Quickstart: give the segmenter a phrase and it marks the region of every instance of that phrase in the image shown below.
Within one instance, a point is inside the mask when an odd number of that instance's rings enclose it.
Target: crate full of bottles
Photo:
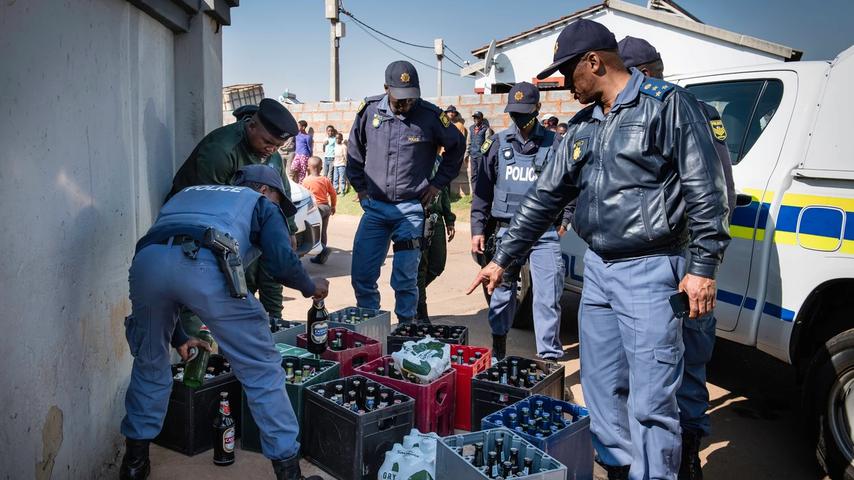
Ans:
[[[280,318],[272,318],[271,316],[270,321],[271,330],[274,342],[293,346],[297,346],[297,335],[306,332],[306,322],[301,322],[288,320],[284,320]]]
[[[453,369],[449,369],[436,379],[426,384],[420,384],[415,376],[401,371],[396,366],[391,356],[384,356],[357,368],[357,373],[410,396],[415,399],[416,409],[415,426],[422,432],[435,432],[441,436],[453,433],[454,426],[455,396],[456,375]]]
[[[173,384],[162,429],[154,441],[158,445],[189,455],[193,455],[209,450],[213,445],[213,424],[219,410],[222,391],[228,393],[231,411],[239,411],[241,404],[241,386],[232,371],[229,363],[222,355],[212,354],[208,361],[202,385],[197,388],[191,388],[184,384],[184,363],[172,365]]]
[[[485,371],[475,375],[471,382],[472,396],[471,406],[472,412],[472,426],[479,426],[483,417],[502,409],[536,393],[558,399],[563,399],[564,383],[564,367],[559,364],[513,356],[508,356]]]
[[[591,480],[593,476],[593,456],[589,414],[585,408],[575,404],[540,395],[532,395],[504,409],[485,417],[481,424],[483,430],[504,426],[567,466],[567,477],[580,480]]]
[[[471,380],[477,374],[487,369],[491,364],[491,349],[483,347],[459,345],[451,347],[451,366],[456,372],[456,402],[454,420],[454,427],[463,430],[472,430],[471,415]]]
[[[287,393],[295,414],[300,424],[300,432],[297,438],[299,440],[303,430],[304,420],[304,405],[305,389],[310,386],[338,378],[339,374],[339,366],[337,362],[308,357],[292,356],[285,356],[282,360],[282,367],[285,372]],[[241,412],[242,428],[241,448],[252,451],[261,452],[260,432],[253,417],[244,392],[243,407]]]
[[[327,338],[327,350],[321,354],[323,359],[335,361],[340,364],[340,376],[345,377],[355,374],[355,368],[359,366],[382,356],[382,344],[376,340],[348,329],[339,327],[339,328],[329,328]],[[307,336],[303,333],[297,336],[297,345],[302,348],[307,347]]]
[[[311,461],[336,478],[346,480],[376,479],[379,468],[383,463],[385,454],[396,443],[400,443],[414,426],[415,401],[407,395],[362,376],[356,375],[308,387],[306,392],[304,434],[302,442],[304,455]]]
[[[468,345],[468,327],[464,326],[434,325],[407,323],[403,323],[398,325],[388,336],[386,342],[386,354],[389,355],[400,350],[404,342],[421,340],[429,336],[444,343],[455,345]]]
[[[567,480],[567,469],[561,463],[520,436],[505,428],[498,428],[460,435],[453,435],[441,439],[437,446],[436,479],[467,480],[497,479],[532,480]]]
[[[379,341],[383,344],[384,351],[386,339],[391,330],[391,317],[390,312],[382,310],[370,309],[355,307],[347,307],[337,311],[329,313],[328,324],[329,328],[343,327]]]

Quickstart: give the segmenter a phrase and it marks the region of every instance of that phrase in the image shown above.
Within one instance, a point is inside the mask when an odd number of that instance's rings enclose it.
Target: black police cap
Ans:
[[[263,164],[252,164],[243,166],[237,171],[233,180],[233,184],[237,186],[242,186],[249,182],[259,183],[277,189],[280,193],[282,197],[281,201],[279,205],[286,216],[293,216],[297,211],[296,207],[288,197],[284,194],[284,185],[281,176],[278,171],[271,166]]]
[[[385,72],[385,85],[387,86],[392,97],[399,100],[404,99],[420,98],[421,94],[418,74],[413,65],[407,61],[396,61],[389,64]]]
[[[256,116],[260,122],[271,135],[275,137],[283,140],[296,135],[299,131],[296,121],[290,112],[281,104],[275,100],[267,98],[261,100]]]
[[[623,61],[626,67],[635,67],[657,61],[661,59],[661,55],[650,43],[643,39],[629,36],[627,36],[618,43],[618,48],[619,54]]]
[[[617,50],[617,42],[614,35],[603,25],[595,21],[584,19],[580,19],[571,23],[560,33],[556,42],[553,58],[553,63],[537,75],[537,79],[545,79],[558,70],[560,66],[587,52],[598,50]]]
[[[540,94],[538,88],[529,82],[519,82],[513,86],[508,94],[508,101],[504,111],[508,113],[522,113],[526,114],[535,112],[540,99]]]
[[[259,108],[258,106],[253,104],[244,105],[236,109],[232,112],[233,116],[238,120],[242,120],[247,117],[254,115],[258,112]]]

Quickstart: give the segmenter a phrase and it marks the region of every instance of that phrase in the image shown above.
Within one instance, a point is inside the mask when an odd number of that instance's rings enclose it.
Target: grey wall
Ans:
[[[129,378],[131,360],[124,335],[123,319],[129,312],[127,273],[136,239],[147,229],[163,200],[175,168],[187,153],[187,145],[221,123],[221,35],[208,16],[198,15],[192,31],[178,36],[123,0],[18,1],[0,3],[0,223],[3,229],[0,253],[0,478],[95,478],[115,471],[121,439],[118,425],[124,413],[123,396]],[[191,72],[182,78],[175,67]]]

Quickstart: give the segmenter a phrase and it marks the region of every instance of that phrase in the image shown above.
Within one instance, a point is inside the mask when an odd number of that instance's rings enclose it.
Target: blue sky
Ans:
[[[225,27],[223,37],[223,79],[225,85],[240,83],[263,83],[267,96],[276,97],[287,88],[303,101],[328,100],[329,68],[329,22],[324,17],[324,0],[246,0],[232,11],[232,26]],[[474,60],[469,52],[494,38],[500,39],[594,4],[596,0],[530,1],[525,0],[507,1],[444,0],[383,2],[372,0],[344,0],[344,7],[365,23],[403,40],[431,46],[434,38],[441,37],[450,48],[467,60]],[[787,45],[805,52],[804,59],[830,59],[854,43],[854,0],[677,0],[681,6],[708,24]],[[385,65],[403,57],[371,38],[350,19],[342,15],[347,27],[346,37],[341,41],[341,98],[359,98],[381,92]],[[444,74],[444,94],[451,95],[472,93],[474,82],[454,74]],[[436,91],[436,70],[417,64],[424,96],[434,96]],[[437,63],[431,50],[403,46],[389,41],[395,48],[432,66]],[[459,69],[445,60],[445,69],[456,73]],[[644,5],[643,0],[630,0]]]

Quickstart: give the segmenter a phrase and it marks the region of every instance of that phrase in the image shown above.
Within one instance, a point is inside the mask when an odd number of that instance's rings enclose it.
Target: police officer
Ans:
[[[385,73],[385,94],[367,98],[359,108],[349,138],[347,175],[356,191],[364,212],[355,236],[352,257],[352,281],[358,307],[376,309],[381,305],[377,282],[390,242],[394,243],[394,256],[391,283],[396,295],[395,312],[400,322],[410,322],[415,318],[418,295],[417,278],[425,208],[458,174],[464,151],[463,138],[440,108],[421,99],[418,74],[410,62],[396,60],[388,66]],[[445,148],[434,177],[429,181],[439,146]]]
[[[497,286],[505,269],[528,252],[571,198],[579,199],[572,227],[590,245],[585,255],[584,282],[580,310],[581,381],[591,418],[591,431],[599,462],[605,466],[610,479],[676,479],[679,468],[681,443],[676,391],[683,375],[682,318],[675,316],[668,299],[681,291],[687,294],[691,321],[708,313],[714,308],[716,284],[714,278],[729,239],[724,178],[704,112],[690,93],[662,80],[648,78],[636,69],[627,70],[619,56],[615,37],[604,25],[582,18],[568,25],[558,36],[553,64],[537,76],[543,79],[559,69],[584,107],[571,121],[554,162],[548,163],[534,186],[525,196],[491,263],[481,271],[470,290],[485,282],[490,289]],[[691,254],[686,262],[685,247]]]
[[[119,472],[122,478],[143,479],[149,472],[148,443],[159,434],[166,413],[172,381],[169,359],[169,344],[177,348],[182,358],[187,360],[189,347],[210,348],[202,341],[189,338],[175,319],[179,306],[186,305],[198,314],[211,331],[242,385],[254,417],[260,425],[263,454],[271,459],[278,479],[300,479],[297,436],[298,423],[284,389],[285,378],[280,357],[271,340],[266,314],[259,302],[251,295],[240,296],[240,281],[231,281],[234,272],[223,272],[217,258],[222,254],[209,240],[213,231],[232,242],[231,257],[249,261],[260,253],[264,269],[280,282],[298,290],[306,297],[324,298],[328,292],[328,281],[321,279],[310,279],[290,246],[283,213],[292,214],[296,208],[283,195],[281,177],[271,167],[251,164],[238,171],[238,183],[258,188],[262,193],[246,187],[209,185],[188,187],[175,195],[164,205],[155,223],[138,243],[129,276],[132,313],[125,321],[127,339],[134,361],[125,403],[127,413],[120,426],[128,447]]]
[[[540,95],[537,87],[527,82],[519,82],[511,88],[505,110],[513,121],[511,126],[486,140],[481,149],[485,154],[473,193],[471,214],[472,254],[484,254],[486,223],[491,216],[498,221],[497,239],[499,243],[525,194],[548,163],[554,159],[557,142],[554,134],[539,123],[537,117],[540,107]],[[560,316],[560,296],[563,290],[562,261],[559,238],[556,229],[550,228],[540,237],[524,260],[530,261],[533,286],[533,313],[537,352],[541,358],[554,361],[564,354],[559,338]],[[488,317],[493,336],[493,355],[498,361],[506,355],[506,338],[516,311],[516,278],[504,282],[495,289],[490,300]]]
[[[479,111],[475,111],[472,115],[473,124],[469,128],[467,151],[469,158],[469,164],[472,190],[477,181],[477,178],[484,155],[482,151],[482,147],[486,140],[494,133],[485,119],[483,113]]]
[[[707,413],[709,397],[706,381],[706,364],[710,361],[714,347],[716,320],[713,313],[699,318],[683,322],[684,368],[682,383],[676,393],[682,431],[682,451],[679,475],[680,480],[702,480],[702,473],[699,453],[701,438],[709,435],[710,419]],[[664,75],[664,64],[658,51],[644,39],[627,36],[618,43],[619,54],[626,66],[636,68],[648,77],[661,79]],[[736,195],[733,180],[731,159],[725,142],[726,134],[719,112],[712,106],[704,102],[700,102],[707,116],[715,142],[716,152],[725,176],[727,200],[731,217],[735,207]]]

